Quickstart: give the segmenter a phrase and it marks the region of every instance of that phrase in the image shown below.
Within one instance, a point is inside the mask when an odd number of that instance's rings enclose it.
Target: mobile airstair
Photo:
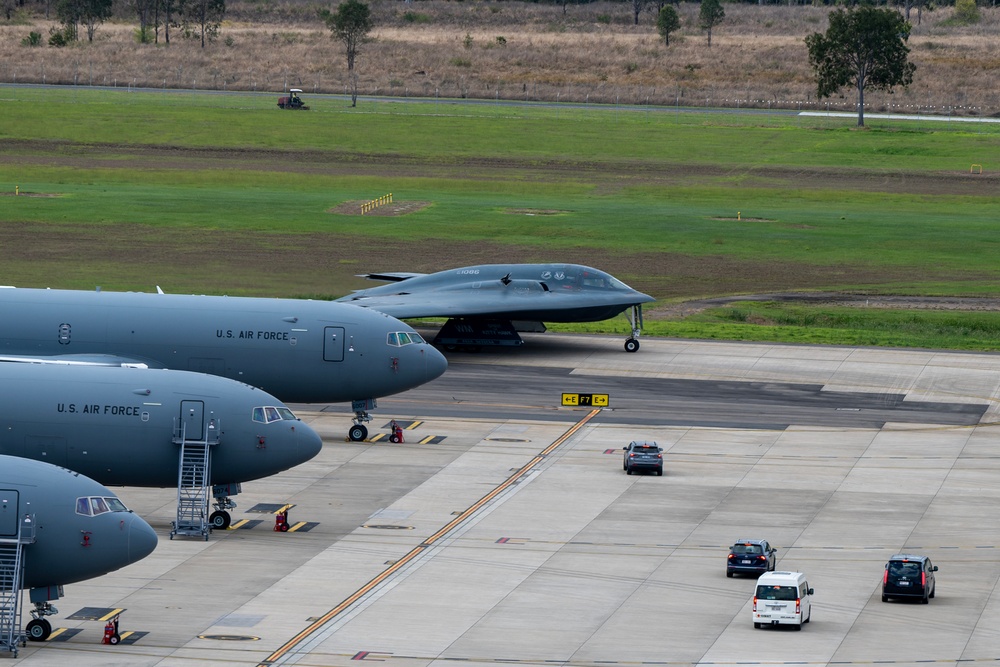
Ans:
[[[17,535],[12,537],[0,537],[0,651],[11,652],[16,659],[19,645],[24,647],[26,640],[22,627],[21,591],[24,573],[24,546],[31,544],[35,541],[34,521],[32,515],[26,515],[21,519]]]
[[[207,424],[192,424],[190,419],[182,419],[175,423],[173,441],[179,448],[178,491],[177,514],[170,536],[171,540],[175,535],[188,536],[197,536],[207,540],[211,529],[209,521],[209,505],[211,489],[211,449],[219,443],[221,429],[219,423],[214,419],[210,419]]]

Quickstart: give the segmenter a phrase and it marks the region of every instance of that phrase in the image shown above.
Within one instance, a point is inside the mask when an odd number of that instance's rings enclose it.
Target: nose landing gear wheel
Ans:
[[[363,441],[367,438],[368,434],[368,430],[365,426],[361,425],[354,425],[349,432],[349,437],[351,441]]]
[[[227,511],[214,511],[210,516],[209,521],[213,529],[223,530],[228,529],[231,524],[231,516]]]
[[[45,619],[33,619],[26,625],[26,633],[30,641],[41,642],[47,640],[51,634],[51,624]]]

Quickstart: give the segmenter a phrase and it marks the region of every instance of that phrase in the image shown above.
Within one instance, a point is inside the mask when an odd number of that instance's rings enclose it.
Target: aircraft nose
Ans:
[[[308,425],[298,420],[293,427],[297,438],[297,451],[299,458],[294,465],[308,461],[320,453],[322,446],[322,440],[318,433]]]
[[[158,542],[157,535],[149,524],[136,514],[130,513],[128,521],[128,563],[134,563],[144,558],[153,552]]]
[[[424,376],[420,384],[431,381],[443,375],[447,368],[448,363],[444,355],[430,344],[422,344],[419,351],[422,356],[422,360],[424,371]]]

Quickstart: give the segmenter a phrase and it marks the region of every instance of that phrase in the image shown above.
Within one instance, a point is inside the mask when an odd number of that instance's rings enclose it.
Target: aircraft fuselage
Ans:
[[[0,363],[0,386],[8,389],[0,406],[0,454],[28,458],[72,469],[104,484],[168,488],[178,484],[179,440],[208,441],[208,429],[218,430],[218,444],[212,445],[211,481],[215,484],[243,482],[275,474],[309,460],[321,451],[322,441],[313,429],[295,418],[280,401],[266,392],[229,379],[188,372],[158,369],[18,363]]]
[[[443,374],[447,364],[442,355],[422,339],[404,346],[388,344],[390,332],[413,332],[411,327],[381,313],[338,303],[302,300],[29,289],[0,289],[0,356],[21,356],[115,363],[141,363],[153,367],[201,372],[233,379],[261,388],[286,402],[339,402],[375,398],[411,389]]]
[[[157,543],[156,534],[142,518],[126,509],[109,489],[78,473],[44,463],[0,455],[0,540],[16,539],[28,516],[34,540],[23,548],[25,563],[23,588],[52,588],[96,577],[121,568],[141,559],[153,551]]]

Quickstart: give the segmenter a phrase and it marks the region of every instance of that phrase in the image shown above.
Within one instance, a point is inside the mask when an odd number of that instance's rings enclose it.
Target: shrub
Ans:
[[[451,65],[458,67],[471,67],[472,64],[470,59],[455,57],[449,61]]]
[[[507,42],[506,38],[502,36],[497,36],[495,39],[497,45],[502,46],[506,46]]]
[[[416,12],[408,11],[404,13],[402,18],[404,22],[412,24],[427,24],[431,22],[431,19],[429,15]]]
[[[31,31],[28,36],[22,39],[21,44],[22,46],[33,47],[42,45],[42,37],[41,33],[35,31]]]
[[[463,39],[463,44],[466,49],[470,49],[472,47],[474,40],[471,34],[467,33]]]
[[[611,22],[611,16],[608,14],[599,14],[596,18],[597,22],[601,24],[609,25]]]
[[[980,22],[981,18],[978,6],[975,0],[956,0],[955,7],[954,21],[958,24],[965,25],[972,25]]]

